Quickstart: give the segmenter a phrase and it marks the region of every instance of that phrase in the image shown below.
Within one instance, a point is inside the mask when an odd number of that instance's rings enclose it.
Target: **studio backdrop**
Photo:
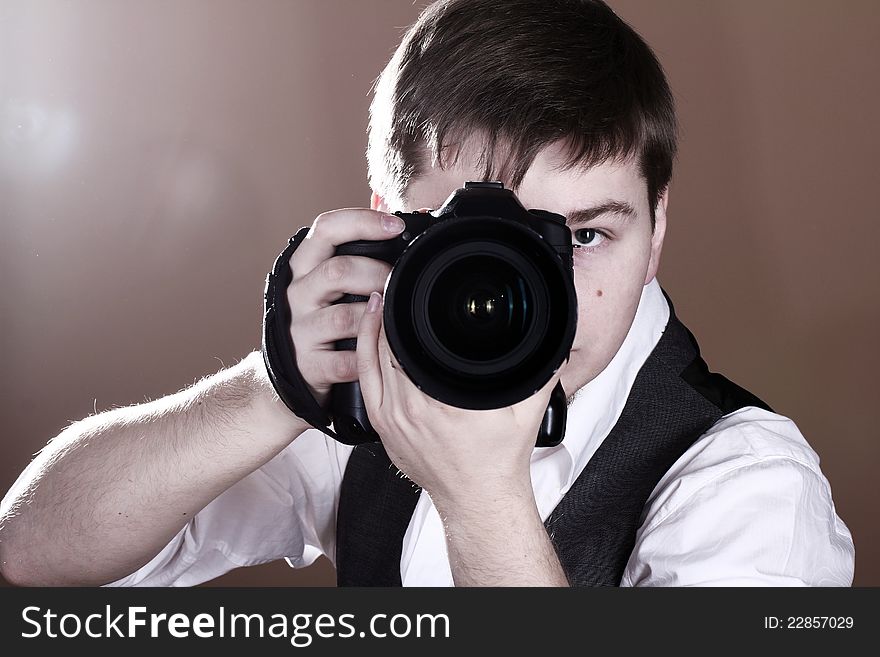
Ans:
[[[259,347],[264,275],[290,235],[325,209],[370,205],[364,153],[370,87],[424,0],[150,0],[0,0],[0,427],[0,487],[5,492],[36,452],[70,423],[89,414],[174,393]],[[852,532],[856,549],[856,585],[880,586],[880,532],[876,518],[880,457],[876,416],[880,282],[877,270],[880,223],[877,209],[880,97],[880,6],[874,0],[612,1],[611,6],[651,44],[668,73],[682,125],[680,153],[673,179],[660,281],[676,301],[676,311],[698,336],[708,363],[795,420],[821,460],[840,515]],[[280,562],[234,571],[211,583],[229,585],[333,585],[333,569],[325,559],[299,572]]]

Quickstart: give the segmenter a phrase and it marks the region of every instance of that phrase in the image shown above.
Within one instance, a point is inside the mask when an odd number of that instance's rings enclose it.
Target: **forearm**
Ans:
[[[434,501],[444,523],[448,553],[455,586],[565,586],[569,585],[537,509],[531,487],[527,486],[519,491],[508,491],[463,499]]]
[[[0,566],[9,581],[32,585],[100,585],[131,573],[152,558],[198,511],[228,487],[265,463],[308,427],[279,404],[256,351],[236,365],[203,380],[192,387],[156,401],[98,414],[71,425],[43,449],[5,498],[0,513]]]

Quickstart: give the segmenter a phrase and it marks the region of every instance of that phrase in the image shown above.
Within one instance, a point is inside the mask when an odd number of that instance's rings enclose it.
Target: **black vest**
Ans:
[[[683,453],[721,417],[749,405],[770,410],[760,399],[718,374],[709,372],[691,332],[676,318],[670,301],[670,319],[663,334],[637,376],[619,419],[545,523],[562,567],[572,586],[618,586],[635,543],[636,534],[647,499],[663,475]],[[391,462],[380,443],[358,445],[351,454],[342,482],[337,519],[337,581],[340,586],[401,586],[400,565],[403,539],[421,492],[419,487],[403,476]]]

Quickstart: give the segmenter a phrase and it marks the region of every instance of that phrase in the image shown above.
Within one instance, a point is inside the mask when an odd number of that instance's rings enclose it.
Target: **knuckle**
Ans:
[[[343,353],[336,358],[334,362],[334,373],[337,378],[343,381],[351,380],[356,377],[359,367],[355,354]]]
[[[401,410],[403,418],[400,418],[404,421],[411,421],[416,420],[421,416],[422,412],[421,404],[415,399],[411,397],[407,397],[403,402]]]
[[[361,376],[365,375],[371,371],[372,364],[369,358],[363,356],[357,358],[356,369],[357,367],[357,374]]]
[[[314,338],[316,333],[314,320],[315,316],[314,312],[308,312],[291,304],[290,308],[291,316],[290,328],[291,330],[291,336],[296,339],[303,340]]]
[[[308,284],[309,278],[299,278],[292,281],[287,290],[287,298],[288,304],[292,318],[300,317],[307,313],[309,308],[316,304],[319,291],[318,286]]]
[[[391,273],[392,267],[389,263],[379,260],[371,260],[371,266],[373,267],[377,282],[382,286],[390,273]]]
[[[334,334],[346,334],[350,332],[353,324],[353,316],[352,309],[349,304],[339,304],[334,306],[330,314],[331,329],[334,331]]]
[[[321,266],[323,276],[330,281],[338,281],[346,276],[350,269],[350,263],[346,258],[338,257],[331,257],[323,262]]]
[[[311,232],[314,235],[323,237],[327,233],[330,222],[330,212],[323,212],[318,215],[312,223]]]

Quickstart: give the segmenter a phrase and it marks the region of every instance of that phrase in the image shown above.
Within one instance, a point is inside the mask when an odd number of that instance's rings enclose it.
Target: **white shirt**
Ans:
[[[722,418],[675,462],[655,487],[644,508],[636,541],[621,582],[622,586],[850,586],[854,570],[854,548],[850,532],[835,511],[830,486],[819,467],[819,459],[790,418],[748,406]],[[191,586],[216,577],[232,569],[286,558],[291,567],[309,566],[321,553],[335,560],[336,511],[342,479],[351,448],[311,428],[269,462],[228,489],[197,514],[154,559],[134,573],[109,586]],[[599,376],[578,391],[569,409],[565,439],[558,447],[533,450],[531,474],[538,510],[545,521],[616,423],[639,370],[658,341],[669,319],[669,308],[656,280],[645,286],[633,324],[617,354]],[[442,524],[428,494],[421,494],[404,538],[401,561],[401,582],[406,586],[453,586]]]

